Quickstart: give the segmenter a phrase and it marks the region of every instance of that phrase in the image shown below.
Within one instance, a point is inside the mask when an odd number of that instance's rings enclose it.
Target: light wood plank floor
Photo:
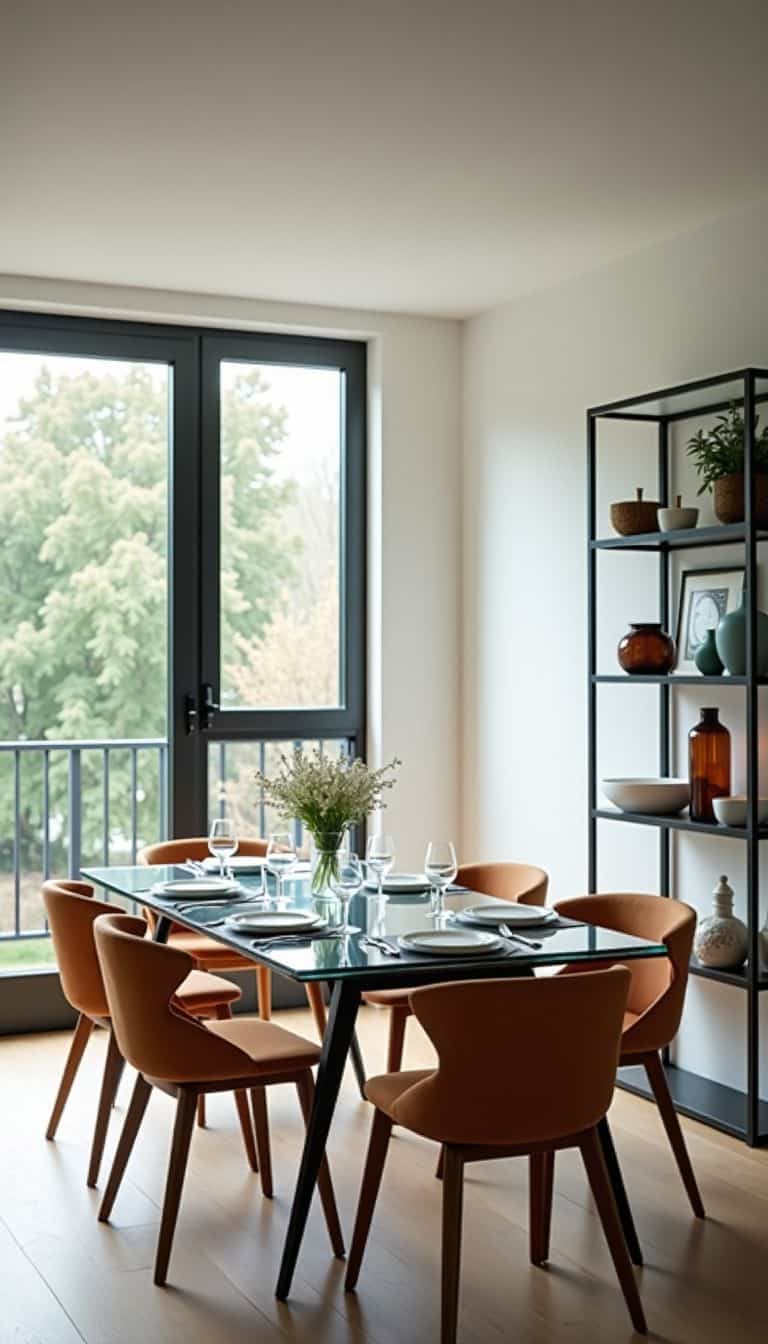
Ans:
[[[152,1287],[151,1270],[172,1120],[172,1103],[163,1095],[154,1096],[109,1228],[96,1223],[97,1192],[86,1191],[84,1178],[105,1038],[100,1032],[90,1046],[55,1143],[42,1137],[69,1038],[59,1033],[0,1040],[0,1344],[193,1344],[288,1341],[301,1344],[425,1344],[438,1338],[440,1187],[433,1177],[436,1155],[432,1145],[400,1132],[394,1141],[357,1295],[343,1295],[343,1265],[332,1260],[324,1226],[314,1208],[289,1304],[276,1303],[273,1291],[300,1148],[301,1126],[293,1089],[272,1089],[270,1105],[277,1197],[266,1202],[245,1163],[230,1097],[209,1098],[209,1131],[196,1130],[167,1289]],[[692,1219],[654,1108],[620,1092],[611,1117],[647,1262],[638,1276],[653,1339],[715,1344],[766,1340],[768,1331],[768,1157],[691,1122],[684,1126],[710,1218],[703,1224]],[[633,1339],[578,1160],[568,1153],[558,1158],[551,1266],[534,1270],[527,1260],[527,1168],[522,1160],[474,1166],[468,1170],[460,1325],[461,1344],[584,1342],[599,1344]],[[332,1133],[331,1160],[347,1241],[351,1230],[371,1113],[347,1077]],[[360,1034],[370,1073],[383,1067],[386,1016],[368,1008],[361,1013]],[[430,1048],[412,1022],[405,1061],[412,1068],[431,1062]],[[126,1077],[112,1123],[103,1182],[132,1084]],[[308,1012],[278,1015],[290,1027],[313,1034]]]

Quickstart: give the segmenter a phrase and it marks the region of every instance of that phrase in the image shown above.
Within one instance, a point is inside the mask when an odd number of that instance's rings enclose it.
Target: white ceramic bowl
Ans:
[[[660,530],[666,531],[690,529],[696,527],[700,509],[694,507],[680,508],[667,507],[658,509],[657,516]]]
[[[690,789],[688,780],[676,778],[615,778],[602,780],[601,787],[607,799],[622,811],[646,814],[677,814],[689,803]]]
[[[743,794],[713,799],[713,809],[718,822],[725,826],[744,827],[747,822],[747,799]],[[768,798],[758,798],[758,823],[762,825],[768,821]]]

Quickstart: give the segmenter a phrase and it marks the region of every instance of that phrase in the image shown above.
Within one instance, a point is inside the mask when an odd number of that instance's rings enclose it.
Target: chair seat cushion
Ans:
[[[415,1084],[431,1076],[435,1070],[410,1070],[376,1076],[367,1080],[365,1086],[365,1096],[380,1110],[394,1119],[394,1109],[401,1096]]]
[[[362,996],[364,1002],[374,1005],[411,1012],[409,999],[410,989],[404,988],[402,989],[376,990],[366,991]]]
[[[241,991],[235,984],[220,977],[197,970],[192,970],[175,993],[183,1006],[189,1013],[198,1014],[208,1009],[214,1010],[217,1006],[235,1003],[241,996]]]
[[[210,1022],[206,1024],[208,1030],[226,1039],[249,1055],[255,1066],[254,1073],[293,1075],[314,1066],[318,1061],[320,1054],[320,1046],[273,1023],[251,1018],[240,1017],[236,1019]]]
[[[228,971],[249,969],[256,970],[255,962],[220,943],[204,935],[190,931],[173,931],[168,941],[169,945],[185,951],[194,958],[201,970],[220,971]]]

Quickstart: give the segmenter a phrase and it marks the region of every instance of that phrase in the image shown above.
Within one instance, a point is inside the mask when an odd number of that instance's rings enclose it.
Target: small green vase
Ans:
[[[696,650],[694,660],[699,672],[706,676],[719,676],[723,673],[724,665],[718,653],[714,626],[706,631],[705,637]]]

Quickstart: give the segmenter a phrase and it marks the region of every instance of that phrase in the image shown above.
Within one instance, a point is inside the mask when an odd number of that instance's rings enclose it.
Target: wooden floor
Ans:
[[[323,1225],[314,1207],[289,1304],[277,1304],[273,1291],[300,1147],[301,1127],[294,1089],[271,1089],[276,1198],[265,1202],[245,1162],[231,1097],[209,1098],[209,1131],[196,1130],[167,1289],[152,1287],[151,1270],[172,1120],[172,1102],[155,1094],[109,1227],[96,1223],[97,1194],[84,1188],[87,1154],[105,1033],[93,1040],[54,1144],[42,1135],[69,1038],[59,1033],[0,1040],[0,1344],[233,1344],[290,1340],[315,1344],[426,1344],[437,1339],[441,1189],[433,1176],[436,1154],[431,1145],[400,1132],[393,1145],[357,1295],[343,1295],[343,1264],[333,1261]],[[651,1104],[618,1093],[611,1118],[647,1260],[639,1281],[653,1339],[701,1344],[739,1344],[768,1338],[768,1153],[755,1151],[690,1122],[685,1130],[709,1216],[704,1224],[693,1220]],[[546,1271],[530,1267],[527,1257],[527,1169],[521,1160],[474,1166],[468,1171],[460,1323],[461,1344],[624,1341],[633,1338],[577,1158],[566,1153],[558,1158],[551,1265]],[[348,1077],[337,1112],[330,1153],[345,1233],[349,1240],[371,1114]],[[369,1073],[381,1070],[385,1044],[385,1016],[370,1008],[362,1012],[360,1032]],[[413,1068],[430,1061],[429,1047],[411,1023],[406,1062]],[[125,1078],[108,1142],[109,1162],[131,1086]],[[313,1034],[307,1012],[280,1014],[288,1026]]]

